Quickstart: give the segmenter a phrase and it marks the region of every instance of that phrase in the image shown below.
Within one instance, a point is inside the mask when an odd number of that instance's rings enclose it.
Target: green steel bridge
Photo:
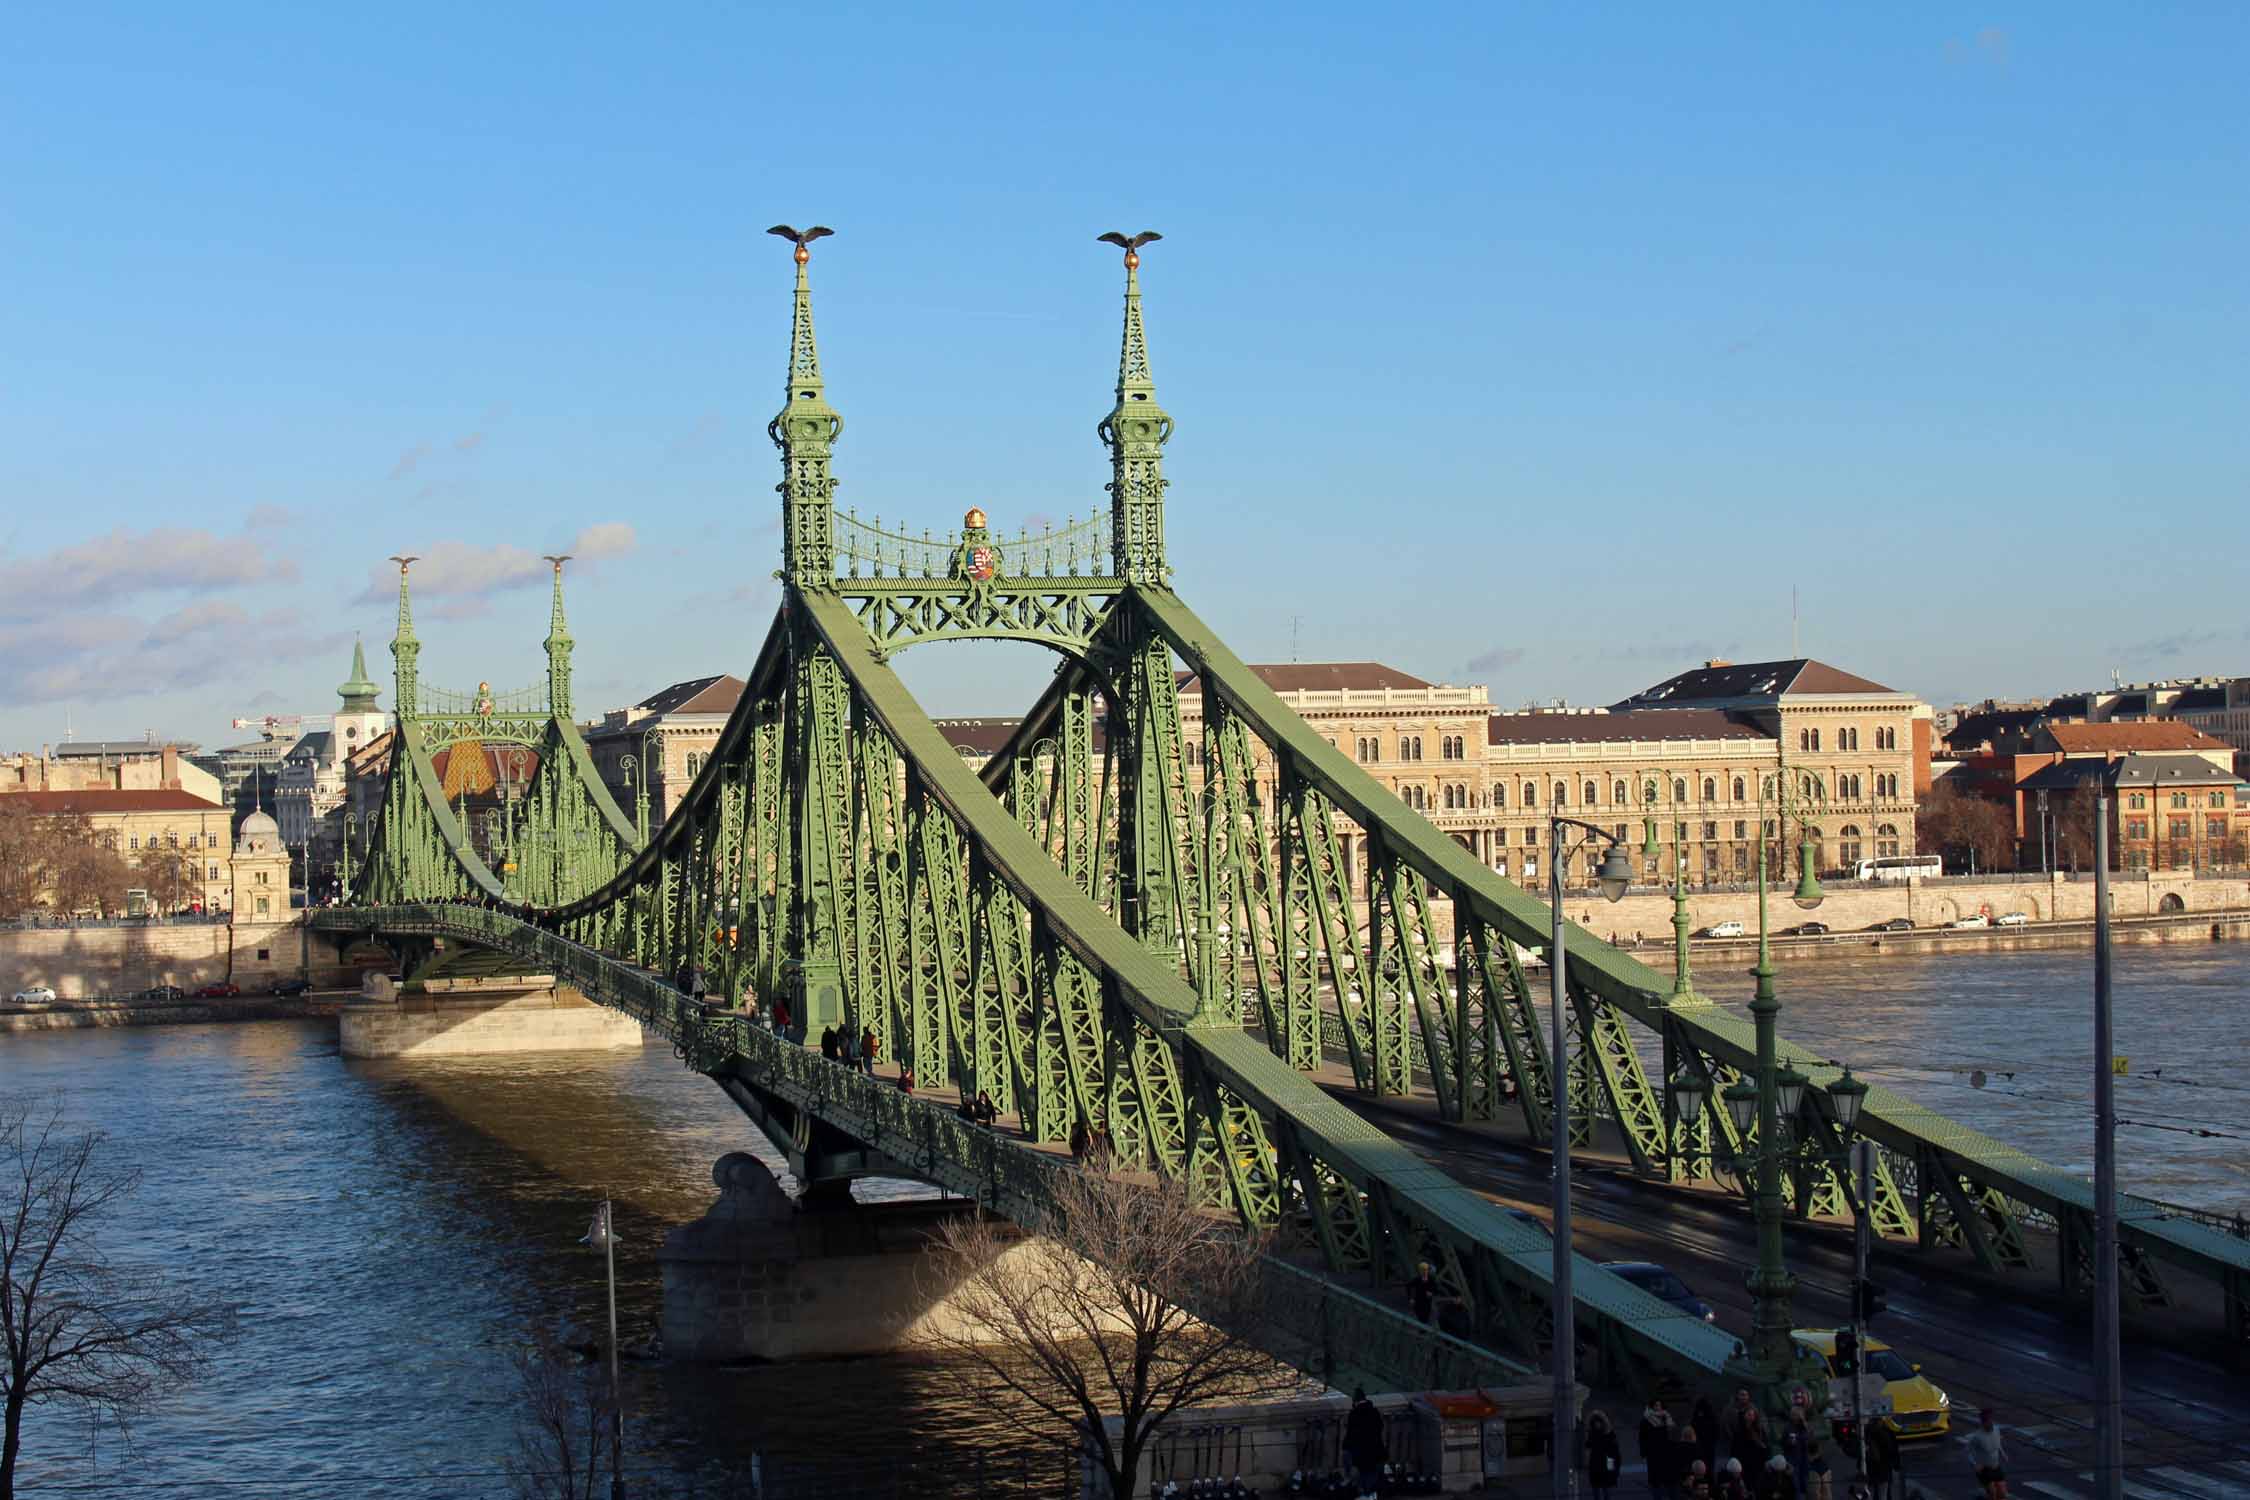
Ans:
[[[767,429],[782,457],[783,599],[716,749],[672,814],[647,832],[606,792],[574,723],[559,558],[544,691],[444,693],[422,686],[403,557],[395,643],[397,727],[381,814],[349,904],[310,917],[340,943],[377,938],[421,977],[466,964],[548,971],[660,1032],[774,1139],[811,1193],[872,1173],[923,1178],[1033,1225],[1075,1130],[1105,1134],[1124,1168],[1182,1182],[1206,1206],[1276,1232],[1267,1345],[1310,1371],[1399,1388],[1508,1379],[1543,1359],[1552,1244],[1543,1230],[1448,1177],[1334,1098],[1313,1076],[1337,1058],[1366,1095],[1422,1095],[1451,1121],[1491,1121],[1517,1109],[1536,1138],[1561,1078],[1581,1137],[1612,1125],[1635,1170],[1655,1179],[1705,1179],[1743,1145],[1719,1094],[1756,1064],[1751,1029],[1580,928],[1569,933],[1570,1057],[1551,1058],[1523,961],[1549,946],[1549,908],[1488,869],[1301,722],[1170,587],[1163,528],[1170,417],[1157,402],[1130,247],[1115,402],[1097,429],[1111,461],[1107,513],[1062,528],[998,535],[979,510],[942,536],[837,512],[831,456],[843,424],[825,396],[800,238],[785,403]],[[2094,1239],[2091,1184],[1879,1088],[1858,1121],[1882,1149],[1871,1219],[1885,1239],[2088,1290]],[[1055,675],[1007,747],[978,772],[965,764],[890,667],[906,647],[947,639],[1033,641],[1057,653]],[[1573,1271],[1579,1324],[1603,1381],[1711,1380],[1735,1352],[1734,1339],[1583,1261]],[[2236,1353],[2250,1340],[2250,1243],[2167,1206],[2128,1199],[2120,1237],[2129,1295],[2160,1302],[2192,1280]],[[744,1017],[741,1000],[787,999],[805,1035],[835,1024],[868,1029],[924,1086],[988,1092],[1004,1116],[998,1130],[835,1065]],[[479,830],[455,810],[449,751],[470,745],[537,751],[529,788]],[[1829,1060],[1783,1045],[1781,1059],[1809,1075],[1793,1137],[1834,1143]],[[1426,1259],[1464,1316],[1445,1335],[1400,1314],[1398,1287]],[[1849,1213],[1850,1186],[1806,1150],[1787,1186],[1798,1215]],[[1703,1082],[1701,1118],[1683,1118],[1643,1065],[1643,1040],[1669,1076]],[[1181,683],[1201,694],[1201,744],[1182,744]],[[1354,824],[1368,839],[1363,878],[1348,874],[1339,832]],[[716,999],[698,1005],[673,981],[693,969]]]

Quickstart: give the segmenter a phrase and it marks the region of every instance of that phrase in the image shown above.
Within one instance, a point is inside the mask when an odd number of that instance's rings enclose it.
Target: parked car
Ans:
[[[1668,1303],[1706,1322],[1715,1322],[1715,1311],[1694,1293],[1677,1275],[1659,1264],[1649,1262],[1620,1261],[1603,1263],[1604,1269]]]
[[[194,998],[230,998],[239,996],[241,992],[238,986],[230,982],[217,982],[201,986],[193,992]]]
[[[57,994],[50,986],[36,985],[16,992],[13,998],[15,1003],[30,1004],[51,1004],[57,1000]]]
[[[167,984],[149,988],[143,992],[143,998],[155,1001],[177,1001],[184,998],[184,992],[179,986]]]
[[[1827,924],[1817,921],[1809,921],[1784,929],[1783,935],[1806,936],[1825,935],[1832,931]]]
[[[1953,921],[1950,925],[1953,929],[1961,930],[1989,928],[1992,924],[1989,918],[1981,914],[1971,914]]]
[[[1995,919],[1994,926],[2004,928],[2021,927],[2029,925],[2031,919],[2027,913],[2019,911],[2011,911],[2002,914]]]
[[[310,989],[309,980],[299,977],[276,982],[269,990],[269,994],[277,996],[295,996],[305,994]]]
[[[1741,921],[1729,920],[1713,924],[1705,928],[1701,935],[1708,938],[1737,938],[1745,935],[1745,926]]]
[[[1868,1336],[1862,1345],[1862,1366],[1865,1372],[1881,1377],[1892,1404],[1891,1415],[1881,1418],[1901,1440],[1944,1436],[1950,1425],[1950,1396],[1920,1373],[1921,1365],[1908,1363],[1880,1339]],[[1833,1377],[1838,1374],[1834,1362],[1836,1329],[1797,1329],[1791,1335],[1798,1344],[1820,1355]]]
[[[1912,931],[1914,925],[1910,919],[1905,917],[1897,917],[1873,924],[1864,930],[1872,932],[1891,932]]]

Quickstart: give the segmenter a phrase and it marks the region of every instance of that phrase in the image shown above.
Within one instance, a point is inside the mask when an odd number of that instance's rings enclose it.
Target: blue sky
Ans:
[[[1161,229],[1143,272],[1159,396],[1175,417],[1169,519],[1178,586],[1246,658],[1379,658],[1437,680],[1489,682],[1497,701],[1607,701],[1709,655],[1785,655],[1795,585],[1805,651],[1933,699],[2050,692],[2126,675],[2250,671],[2247,295],[2250,10],[2222,5],[1166,7],[112,7],[18,11],[0,80],[0,749],[152,729],[222,743],[231,715],[331,708],[357,631],[388,679],[387,553],[442,555],[418,612],[426,680],[532,682],[546,613],[538,553],[577,543],[571,595],[583,712],[752,660],[772,615],[777,463],[762,429],[780,402],[791,268],[771,222],[833,224],[812,267],[845,504],[938,527],[981,503],[1000,525],[1099,505],[1120,286],[1102,229]],[[903,659],[933,712],[1001,712],[1027,702],[1045,669],[1032,651],[961,645]]]

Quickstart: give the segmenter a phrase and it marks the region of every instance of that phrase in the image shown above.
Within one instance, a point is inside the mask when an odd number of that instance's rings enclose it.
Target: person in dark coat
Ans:
[[[1356,1388],[1346,1423],[1344,1437],[1344,1451],[1355,1467],[1360,1495],[1370,1497],[1378,1494],[1382,1469],[1387,1459],[1387,1447],[1382,1416],[1362,1388]]]
[[[840,1056],[840,1043],[837,1029],[832,1025],[824,1028],[821,1038],[821,1051],[825,1060],[836,1061]]]
[[[1866,1449],[1865,1469],[1875,1494],[1879,1497],[1889,1497],[1904,1472],[1896,1434],[1887,1421],[1877,1418],[1868,1422],[1863,1441]]]
[[[1415,1277],[1408,1283],[1408,1293],[1414,1316],[1425,1325],[1433,1323],[1438,1289],[1438,1285],[1428,1261],[1419,1262]]]
[[[1637,1450],[1646,1467],[1648,1485],[1652,1500],[1665,1500],[1676,1483],[1680,1466],[1675,1455],[1676,1440],[1673,1421],[1661,1394],[1652,1394],[1642,1413],[1637,1433]]]
[[[1595,1500],[1606,1500],[1620,1481],[1622,1472],[1622,1459],[1619,1441],[1607,1415],[1597,1410],[1588,1415],[1585,1441],[1584,1464],[1587,1483]]]
[[[1757,1481],[1754,1493],[1757,1500],[1800,1500],[1800,1492],[1796,1484],[1791,1464],[1785,1455],[1777,1453],[1772,1456]]]
[[[1694,1446],[1694,1458],[1702,1462],[1709,1477],[1716,1484],[1719,1471],[1718,1454],[1722,1429],[1720,1420],[1714,1406],[1708,1398],[1698,1398],[1692,1411],[1690,1422],[1696,1436]]]
[[[1728,1457],[1739,1461],[1747,1482],[1754,1482],[1772,1453],[1764,1418],[1745,1388],[1738,1388],[1734,1407],[1728,1416]]]
[[[1811,1452],[1815,1442],[1810,1423],[1809,1397],[1802,1389],[1794,1394],[1790,1415],[1781,1430],[1780,1456],[1786,1459],[1798,1496],[1809,1494]]]

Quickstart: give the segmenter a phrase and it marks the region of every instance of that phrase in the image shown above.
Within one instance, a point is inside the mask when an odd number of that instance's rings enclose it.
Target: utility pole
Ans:
[[[2094,1177],[2096,1229],[2094,1253],[2095,1277],[2095,1492],[2104,1500],[2121,1500],[2123,1475],[2115,1140],[2116,1123],[2113,1075],[2108,799],[2104,791],[2095,800],[2095,951],[2094,1082],[2096,1131]]]

